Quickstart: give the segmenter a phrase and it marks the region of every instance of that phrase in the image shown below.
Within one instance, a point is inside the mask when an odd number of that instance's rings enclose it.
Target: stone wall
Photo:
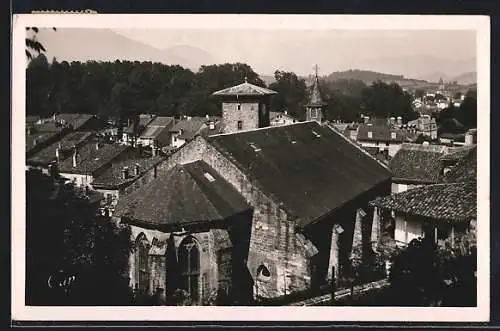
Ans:
[[[222,102],[222,120],[224,133],[227,133],[239,131],[238,126],[238,121],[242,121],[242,130],[248,130],[255,129],[259,127],[259,102],[238,102]],[[240,109],[237,109],[239,105]]]
[[[198,286],[199,291],[198,295],[200,299],[196,304],[201,304],[203,301],[208,300],[211,295],[221,289],[228,293],[231,291],[231,259],[232,245],[230,241],[229,235],[226,230],[218,229],[212,229],[206,232],[194,233],[174,233],[175,245],[176,251],[184,238],[191,236],[194,238],[198,245],[200,253],[200,274]],[[146,229],[136,226],[131,226],[133,241],[143,232],[151,246],[148,259],[149,269],[149,294],[153,294],[157,288],[167,289],[168,276],[166,267],[167,241],[171,234],[155,230]],[[131,254],[129,260],[129,267],[130,286],[134,289],[136,281],[136,277],[135,254]],[[156,245],[152,245],[155,237]]]

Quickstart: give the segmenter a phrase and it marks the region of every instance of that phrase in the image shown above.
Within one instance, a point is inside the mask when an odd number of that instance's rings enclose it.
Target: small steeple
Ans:
[[[318,72],[318,65],[314,65],[315,74],[314,81],[312,87],[311,85],[311,90],[309,102],[306,106],[306,121],[315,120],[321,123],[323,119],[323,109],[325,105],[323,101],[321,96],[319,83]]]
[[[248,83],[248,80],[246,75],[245,74],[244,81],[246,83]]]

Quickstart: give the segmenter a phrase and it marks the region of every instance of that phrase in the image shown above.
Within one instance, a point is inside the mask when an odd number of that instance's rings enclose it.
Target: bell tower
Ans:
[[[315,76],[313,84],[310,91],[310,95],[309,102],[306,106],[306,121],[314,120],[320,123],[323,121],[324,115],[324,110],[326,105],[327,104],[323,102],[320,91],[318,75],[318,67],[316,64],[314,67],[315,72]]]
[[[229,133],[266,127],[270,125],[270,116],[269,111],[270,97],[278,92],[248,83],[246,76],[244,83],[214,92],[212,95],[217,96],[221,98],[222,114],[222,129],[223,133]]]

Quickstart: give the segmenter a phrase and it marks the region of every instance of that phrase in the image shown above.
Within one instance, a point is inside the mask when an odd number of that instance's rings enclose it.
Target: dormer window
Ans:
[[[314,131],[312,131],[313,135],[318,138],[322,136],[321,135]]]
[[[368,134],[368,138],[373,138],[373,134],[370,130],[367,134]]]
[[[255,152],[257,152],[261,150],[256,144],[252,143],[248,144],[253,148]]]

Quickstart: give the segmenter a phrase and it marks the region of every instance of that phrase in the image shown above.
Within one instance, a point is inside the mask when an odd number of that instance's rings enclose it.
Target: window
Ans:
[[[317,109],[313,108],[312,108],[310,112],[311,114],[311,118],[317,118],[318,114],[317,113]]]
[[[143,292],[149,292],[149,266],[148,262],[149,248],[149,244],[146,236],[142,232],[137,238],[135,244],[135,255],[136,277],[136,286],[138,291]]]
[[[210,182],[211,182],[215,181],[215,179],[212,175],[208,173],[204,173],[204,177]]]
[[[241,110],[241,104],[238,104],[237,106],[237,110]]]
[[[191,299],[196,303],[199,299],[199,290],[200,268],[200,254],[198,246],[193,237],[188,236],[180,243],[179,250],[178,261],[181,273],[181,281],[180,286],[190,294]]]
[[[370,130],[368,133],[368,138],[373,138],[373,134]]]
[[[240,120],[237,122],[237,126],[238,130],[242,130],[243,126],[243,122],[244,121]]]
[[[267,281],[270,279],[271,275],[269,270],[265,265],[261,264],[257,269],[257,280],[263,281]]]

